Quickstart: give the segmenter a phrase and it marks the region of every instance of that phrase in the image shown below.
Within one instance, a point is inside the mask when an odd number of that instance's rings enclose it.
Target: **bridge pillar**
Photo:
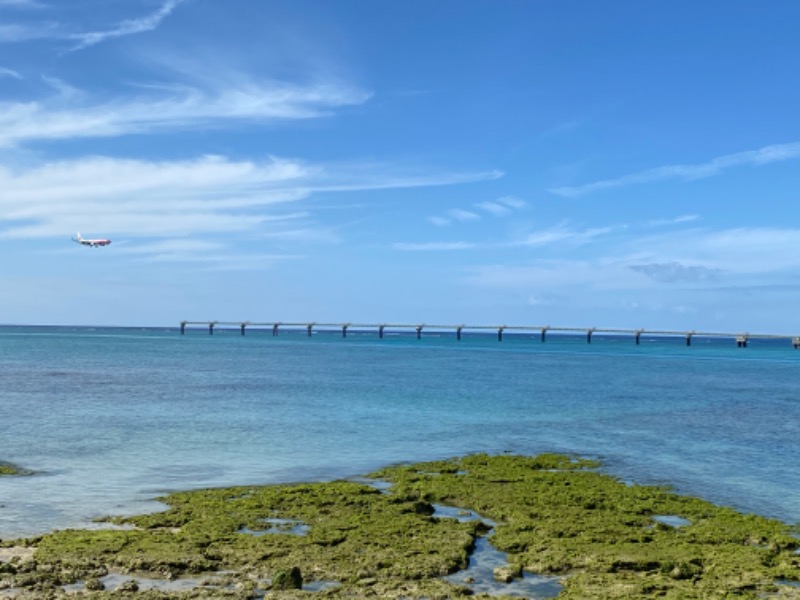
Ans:
[[[183,335],[185,334],[186,322],[187,321],[182,321],[180,324],[180,334]]]
[[[502,326],[498,328],[497,337],[499,342],[502,342],[503,338],[503,333],[505,326]]]
[[[463,326],[458,326],[456,329],[456,339],[460,341],[462,337],[462,334]]]
[[[546,340],[546,335],[549,328],[550,327],[543,327],[541,331],[541,335],[540,339],[543,344]]]
[[[241,335],[244,336],[245,334],[246,323],[241,323],[240,326]]]
[[[385,325],[380,325],[378,331],[379,335],[379,339],[383,339],[384,337],[384,333]]]
[[[277,337],[278,335],[279,323],[275,323],[273,326],[272,331],[272,335],[273,337]]]
[[[423,329],[424,326],[423,325],[419,325],[417,326],[416,327],[416,337],[418,340],[421,339],[421,333]]]
[[[748,337],[745,335],[740,335],[736,337],[737,348],[746,348],[747,346],[748,341]]]
[[[209,335],[213,335],[215,323],[214,322],[210,322],[208,325],[209,329]]]

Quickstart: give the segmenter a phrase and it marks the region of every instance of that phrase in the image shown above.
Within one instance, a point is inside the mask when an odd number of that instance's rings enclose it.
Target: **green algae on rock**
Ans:
[[[142,590],[129,597],[218,597],[249,598],[262,596],[308,597],[302,586],[316,582],[339,582],[315,594],[326,597],[447,598],[471,595],[471,589],[442,579],[466,568],[477,538],[488,530],[483,522],[434,516],[434,503],[472,510],[495,523],[491,543],[507,555],[509,577],[526,572],[563,576],[560,598],[761,598],[765,597],[800,598],[800,588],[790,585],[800,580],[799,542],[785,523],[739,512],[653,486],[630,486],[597,471],[598,462],[558,455],[522,456],[478,454],[449,460],[385,468],[369,477],[392,483],[387,493],[367,484],[350,481],[227,488],[177,493],[160,499],[170,507],[159,513],[108,520],[128,529],[68,530],[14,543],[36,547],[35,561],[0,563],[0,587],[54,595],[66,584],[99,579],[111,571],[169,578],[225,572],[230,585],[175,593]],[[307,525],[303,536],[285,532],[251,535],[275,519]],[[92,592],[92,597],[128,597],[129,591],[105,589]]]
[[[0,476],[7,476],[22,475],[27,473],[15,465],[10,463],[0,461]]]
[[[675,494],[662,487],[630,486],[591,469],[597,464],[550,455],[532,457],[476,455],[458,459],[384,470],[377,475],[394,482],[394,493],[406,497],[418,497],[472,509],[497,522],[493,544],[508,555],[509,562],[533,573],[565,574],[562,598],[644,598],[656,595],[679,598],[758,597],[777,591],[776,580],[797,581],[800,577],[800,557],[795,552],[800,543],[785,523],[752,515],[747,515],[695,498]],[[673,515],[689,522],[674,528],[654,520],[655,515]],[[783,594],[797,593],[785,587]]]

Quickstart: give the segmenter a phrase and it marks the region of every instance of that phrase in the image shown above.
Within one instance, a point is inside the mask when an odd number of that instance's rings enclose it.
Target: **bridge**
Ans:
[[[750,340],[787,340],[795,350],[800,348],[800,336],[780,334],[715,332],[711,331],[680,331],[636,329],[596,328],[508,325],[461,325],[379,323],[375,324],[361,323],[273,322],[229,321],[193,321],[185,320],[180,322],[180,334],[185,334],[187,327],[198,327],[207,328],[209,334],[213,335],[215,328],[238,328],[243,337],[247,328],[271,329],[273,336],[278,336],[281,330],[305,331],[308,337],[319,331],[340,331],[343,338],[347,337],[348,332],[364,332],[375,331],[381,340],[387,331],[416,333],[416,339],[421,339],[424,331],[441,333],[446,332],[453,332],[457,340],[461,340],[464,332],[484,333],[489,332],[496,333],[497,341],[502,341],[505,333],[529,334],[538,336],[542,343],[546,341],[548,333],[585,336],[586,343],[592,343],[593,336],[598,335],[630,336],[638,346],[642,337],[673,338],[684,339],[686,346],[691,346],[693,338],[710,338],[729,339],[741,348],[746,348]]]

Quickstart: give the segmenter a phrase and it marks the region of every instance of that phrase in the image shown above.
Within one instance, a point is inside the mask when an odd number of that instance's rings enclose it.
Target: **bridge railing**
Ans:
[[[489,331],[496,332],[498,341],[502,341],[505,332],[537,334],[544,343],[549,333],[560,334],[585,335],[586,343],[591,343],[594,335],[631,335],[638,346],[643,336],[663,338],[677,338],[685,340],[686,346],[691,346],[693,338],[723,338],[730,339],[736,343],[737,347],[746,348],[750,340],[788,340],[795,349],[800,348],[800,336],[783,334],[738,332],[659,330],[615,328],[508,325],[429,324],[425,323],[410,324],[396,323],[355,323],[279,321],[265,322],[243,321],[197,321],[185,320],[180,322],[180,333],[184,335],[187,327],[205,327],[212,336],[216,328],[238,328],[243,336],[248,328],[272,330],[272,336],[278,336],[281,330],[305,330],[308,336],[320,331],[341,331],[342,337],[347,337],[348,332],[360,332],[375,331],[381,340],[387,331],[412,331],[419,340],[425,332],[454,332],[456,339],[461,340],[463,332],[472,332],[481,333]]]

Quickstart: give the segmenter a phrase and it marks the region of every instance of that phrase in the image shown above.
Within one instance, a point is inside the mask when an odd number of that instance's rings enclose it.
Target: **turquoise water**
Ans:
[[[390,463],[441,458],[475,451],[530,453],[556,451],[603,458],[607,471],[632,482],[670,484],[679,491],[789,522],[800,521],[800,352],[787,343],[752,341],[745,350],[728,341],[695,340],[689,349],[679,340],[645,340],[637,347],[630,338],[596,337],[590,346],[583,337],[549,337],[545,344],[535,336],[469,336],[457,342],[453,334],[415,336],[358,334],[283,332],[277,338],[264,331],[200,331],[109,329],[0,327],[0,458],[35,472],[30,477],[0,478],[0,539],[88,524],[94,516],[140,512],[161,507],[152,498],[169,491],[211,486],[328,479],[360,475]]]

